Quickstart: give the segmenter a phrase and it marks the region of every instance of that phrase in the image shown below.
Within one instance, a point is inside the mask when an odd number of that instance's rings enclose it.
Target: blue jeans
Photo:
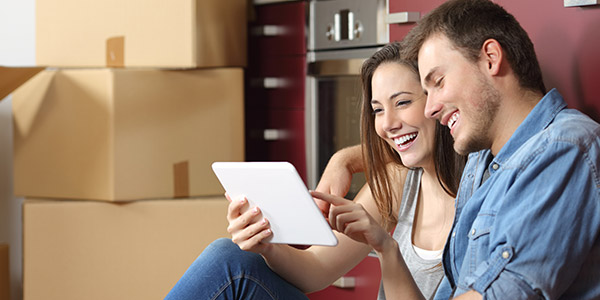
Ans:
[[[215,241],[208,246],[189,268],[165,298],[165,300],[177,300],[192,299],[196,300],[213,299],[299,299],[308,300],[304,293],[271,270],[260,255],[242,250],[229,239],[222,238]]]

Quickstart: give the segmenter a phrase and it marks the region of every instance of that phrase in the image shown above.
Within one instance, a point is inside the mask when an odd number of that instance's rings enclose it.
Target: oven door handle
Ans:
[[[355,75],[359,75],[364,59],[345,59],[341,60],[329,60],[313,62],[308,64],[308,74],[312,76],[338,76]]]

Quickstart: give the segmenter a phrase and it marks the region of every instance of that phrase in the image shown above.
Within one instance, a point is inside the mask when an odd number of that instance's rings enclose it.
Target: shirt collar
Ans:
[[[501,163],[509,159],[512,155],[519,147],[533,136],[547,127],[554,119],[557,114],[567,106],[561,95],[556,89],[553,89],[545,95],[536,105],[506,143],[501,149],[495,158],[494,161]]]

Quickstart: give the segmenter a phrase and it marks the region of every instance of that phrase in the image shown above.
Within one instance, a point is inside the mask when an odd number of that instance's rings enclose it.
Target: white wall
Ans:
[[[22,213],[21,206],[24,199],[14,197],[12,185],[12,158],[13,154],[12,139],[11,97],[9,96],[0,102],[0,242],[8,243],[10,247],[11,300],[17,300],[22,299]],[[35,0],[0,0],[0,66],[30,66],[35,64],[35,39],[34,35],[35,29]]]

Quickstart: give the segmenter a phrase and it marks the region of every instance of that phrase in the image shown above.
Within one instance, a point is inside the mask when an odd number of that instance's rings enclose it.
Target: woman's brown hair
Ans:
[[[398,166],[404,166],[398,153],[376,134],[374,123],[375,116],[370,101],[372,97],[371,81],[376,69],[384,63],[397,63],[407,66],[414,74],[415,80],[419,80],[416,61],[406,60],[401,56],[401,43],[395,42],[387,45],[375,53],[363,63],[361,70],[361,77],[363,93],[361,116],[361,136],[362,154],[365,167],[365,174],[383,221],[384,227],[397,222],[393,209],[394,205],[394,198],[393,187],[402,183],[393,181],[388,166],[391,163]],[[436,122],[434,149],[434,162],[436,174],[439,182],[443,189],[451,196],[456,197],[460,179],[466,158],[457,154],[453,149],[453,140],[448,128]]]

